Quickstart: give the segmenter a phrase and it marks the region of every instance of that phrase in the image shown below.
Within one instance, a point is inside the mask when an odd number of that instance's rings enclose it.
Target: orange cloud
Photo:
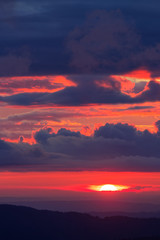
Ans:
[[[133,79],[137,79],[144,80],[145,78],[146,81],[151,79],[151,73],[146,69],[137,69],[139,70],[135,70],[126,74],[124,74],[124,77],[132,78]]]
[[[57,75],[59,76],[36,76],[18,77],[0,77],[0,94],[2,95],[6,95],[22,93],[34,93],[38,92],[41,93],[45,92],[52,93],[63,89],[68,86],[76,86],[76,84],[69,80],[65,76],[61,76]]]

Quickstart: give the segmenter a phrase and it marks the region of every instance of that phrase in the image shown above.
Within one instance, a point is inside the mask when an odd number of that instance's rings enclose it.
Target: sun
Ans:
[[[89,188],[90,189],[94,191],[99,191],[101,192],[108,191],[112,192],[125,190],[129,188],[129,186],[119,185],[107,184],[103,184],[105,185],[90,185]]]
[[[117,191],[118,189],[118,187],[114,185],[110,184],[105,184],[107,185],[102,185],[99,191]]]

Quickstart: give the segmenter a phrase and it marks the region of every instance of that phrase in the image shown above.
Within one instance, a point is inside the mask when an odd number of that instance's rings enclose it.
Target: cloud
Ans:
[[[54,158],[55,160],[59,158],[59,154],[51,154],[44,151],[39,146],[35,145],[31,145],[21,142],[21,141],[17,144],[12,143],[8,143],[2,140],[0,140],[0,144],[1,160],[0,165],[1,169],[8,169],[8,168],[26,171],[37,165],[37,169],[40,164],[41,167],[46,164],[45,159],[50,159],[48,158],[52,157],[52,162]]]
[[[48,129],[41,129],[40,131],[36,132],[35,136],[34,137],[37,142],[40,143],[44,144],[47,143],[48,139],[55,136],[55,133],[51,133],[52,131],[52,129],[50,128],[46,128]]]
[[[41,98],[40,101],[46,102],[47,103],[51,102],[54,104],[68,106],[66,105],[73,106],[84,105],[98,103],[100,104],[105,103],[123,103],[127,102],[132,103],[132,100],[130,96],[126,94],[121,93],[119,85],[119,83],[114,80],[112,82],[110,79],[106,80],[106,84],[109,86],[107,88],[100,86],[98,86],[92,79],[92,82],[87,82],[88,78],[87,78],[85,83],[85,78],[83,79],[84,83],[79,84],[77,87],[67,87],[63,90],[56,92],[55,94],[47,95]]]
[[[149,102],[160,101],[160,84],[158,82],[151,80],[153,81],[150,81],[147,85],[145,90],[139,95],[135,98],[137,102]]]
[[[158,120],[155,124],[155,125],[157,129],[157,132],[159,135],[160,131],[160,120]]]
[[[85,113],[81,113],[81,112],[76,110],[62,109],[47,110],[49,109],[45,110],[39,111],[32,111],[24,113],[18,114],[9,115],[8,117],[0,119],[0,127],[1,131],[0,133],[0,137],[4,139],[17,140],[22,133],[23,132],[24,139],[25,138],[31,138],[32,134],[32,131],[36,131],[39,129],[49,125],[50,124],[55,126],[57,125],[58,126],[62,124],[63,122],[63,126],[72,127],[73,127],[69,120],[71,118],[78,118],[86,116]]]
[[[133,90],[131,90],[135,93],[138,93],[144,90],[145,86],[146,86],[146,82],[145,81],[142,81],[135,83],[135,86]]]
[[[68,40],[68,48],[72,55],[71,66],[78,69],[80,74],[88,73],[92,73],[122,74],[136,69],[145,67],[152,72],[152,75],[159,75],[160,46],[160,42],[149,45],[144,45],[140,35],[134,27],[131,21],[127,20],[120,10],[114,10],[110,11],[102,10],[97,10],[89,14],[85,22],[81,26],[77,26],[70,34]]]
[[[1,57],[7,54],[3,53],[9,50],[13,51],[18,47],[27,45],[31,53],[32,62],[30,70],[30,75],[56,74],[72,74],[84,71],[100,72],[101,74],[115,70],[122,72],[134,69],[138,66],[144,65],[158,75],[159,69],[159,48],[160,36],[159,31],[160,25],[159,20],[159,2],[154,0],[152,4],[149,0],[144,2],[122,1],[113,0],[112,2],[100,1],[84,1],[75,0],[74,2],[57,1],[34,1],[29,1],[23,0],[19,1],[13,0],[2,0],[0,4],[0,17],[2,21],[0,26],[1,36]],[[70,67],[69,62],[75,63],[73,65],[81,68]],[[115,10],[119,8],[122,13]],[[12,29],[10,24],[14,24]],[[9,27],[6,22],[10,23]],[[84,19],[88,16],[86,21]],[[68,38],[68,45],[66,42]]]
[[[117,123],[116,125],[114,124],[109,124],[107,123],[106,125],[101,127],[97,130],[95,130],[94,136],[97,137],[102,137],[111,139],[115,139],[130,140],[136,137],[137,137],[138,132],[136,128],[130,125],[126,124]]]
[[[84,116],[84,114],[77,111],[71,110],[73,111],[67,110],[54,109],[54,110],[47,111],[49,110],[43,111],[33,111],[20,114],[16,114],[10,115],[6,118],[2,118],[1,117],[0,122],[6,122],[8,121],[13,122],[30,121],[37,121],[48,120],[53,121],[60,122],[62,118],[80,117]]]
[[[155,133],[151,133],[147,130],[141,132],[131,125],[118,123],[119,124],[111,124],[107,123],[106,125],[102,126],[94,132],[94,136],[85,136],[77,132],[62,128],[56,133],[50,128],[46,129],[42,129],[36,132],[35,135],[36,144],[30,145],[21,141],[18,143],[11,143],[1,140],[0,143],[0,152],[1,156],[0,165],[1,169],[17,170],[24,171],[36,170],[47,171],[53,170],[54,171],[68,171],[91,170],[114,171],[160,171],[160,149],[159,151],[160,139],[159,130]],[[159,121],[155,124],[158,125]]]
[[[153,106],[133,106],[135,107],[130,107],[126,109],[120,109],[117,111],[121,111],[132,110],[148,110],[156,108]]]
[[[51,128],[48,128],[44,129],[39,130],[41,131],[36,132],[34,136],[35,140],[39,143],[46,144],[48,143],[48,139],[51,138],[58,136],[69,137],[81,137],[81,133],[79,131],[77,132],[71,131],[64,128],[59,129],[57,133],[58,134],[53,133]]]
[[[147,102],[153,102],[160,101],[160,86],[159,82],[153,81],[153,80],[147,83],[144,90],[138,94],[134,97],[128,94],[121,91],[121,86],[120,82],[115,80],[108,76],[105,80],[105,86],[101,86],[101,82],[104,83],[102,80],[95,80],[95,77],[90,77],[89,82],[85,81],[85,77],[81,83],[76,86],[67,87],[63,89],[53,93],[35,93],[37,92],[29,93],[25,93],[15,94],[8,96],[0,96],[0,101],[5,102],[11,105],[19,105],[23,106],[36,105],[46,105],[51,104],[61,106],[79,106],[91,104],[137,104]],[[74,77],[70,79],[74,80]]]
[[[2,15],[2,16],[7,15],[7,17],[10,17],[13,12],[17,1],[15,0],[1,0],[0,3],[0,11]]]
[[[72,66],[79,68],[81,73],[105,73],[112,74],[117,72],[119,73],[123,72],[123,73],[140,66],[139,59],[136,59],[136,56],[141,50],[140,38],[136,32],[133,27],[128,24],[120,11],[113,11],[97,10],[89,15],[85,23],[81,27],[76,27],[74,31],[70,33],[68,44],[68,48],[72,53]]]
[[[31,79],[18,79],[14,78],[14,79],[1,78],[0,81],[0,93],[6,93],[13,94],[21,92],[43,92],[43,91],[47,92],[52,92],[57,89],[61,89],[64,88],[64,85],[60,83],[54,83],[47,79],[47,76],[45,80],[34,79],[34,77]]]
[[[134,187],[130,187],[129,190],[132,191],[137,190],[135,191],[140,191],[145,189],[149,190],[147,189],[152,189],[154,187],[150,186],[136,186]]]
[[[9,53],[6,55],[0,56],[0,76],[15,76],[28,75],[29,73],[29,68],[31,64],[31,61],[28,53],[25,53],[23,49],[22,52],[19,54],[18,52],[17,54],[13,53]]]

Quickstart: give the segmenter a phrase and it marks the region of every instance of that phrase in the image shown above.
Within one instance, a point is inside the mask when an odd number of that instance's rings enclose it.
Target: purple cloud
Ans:
[[[30,145],[21,141],[18,143],[10,143],[0,140],[0,150],[1,158],[0,163],[1,169],[19,170],[23,171],[36,170],[55,171],[60,170],[67,171],[91,170],[114,171],[160,171],[160,148],[159,150],[160,142],[159,130],[157,133],[151,133],[147,130],[143,131],[139,131],[134,127],[127,124],[108,124],[108,123],[96,130],[93,136],[85,136],[79,133],[62,128],[56,133],[51,130],[53,129],[42,129],[35,133],[36,144]]]

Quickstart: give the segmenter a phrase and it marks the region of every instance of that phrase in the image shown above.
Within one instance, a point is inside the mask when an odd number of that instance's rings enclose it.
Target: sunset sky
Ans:
[[[0,194],[2,198],[18,197],[60,200],[91,199],[89,200],[104,199],[157,203],[160,201],[160,59],[160,25],[159,16],[160,2],[156,0],[151,1],[147,0],[114,0],[110,1],[102,0],[89,1],[85,0],[0,0],[0,29],[1,33],[0,46],[0,136]],[[102,188],[103,184],[109,187]]]

